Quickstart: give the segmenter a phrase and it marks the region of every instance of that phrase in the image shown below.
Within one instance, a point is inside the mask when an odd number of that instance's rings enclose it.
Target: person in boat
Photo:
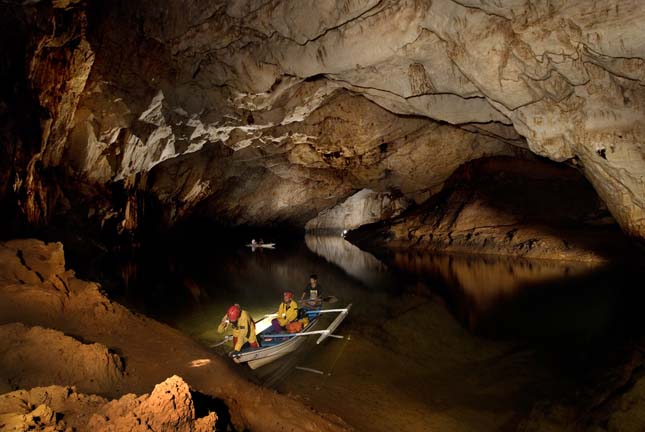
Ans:
[[[278,333],[284,330],[288,324],[298,319],[298,303],[293,299],[294,295],[292,291],[285,291],[283,294],[283,300],[280,304],[277,313],[277,317],[271,321],[274,332]]]
[[[258,244],[255,239],[252,239],[251,244],[251,246],[257,246]]]
[[[317,306],[320,304],[321,300],[322,289],[318,282],[318,277],[315,273],[310,275],[309,283],[304,289],[301,298],[302,301],[309,306]]]
[[[224,333],[230,326],[232,330],[233,342],[234,348],[230,355],[234,355],[239,353],[241,349],[248,347],[257,348],[259,347],[256,336],[255,324],[249,313],[245,310],[242,310],[239,304],[235,304],[230,306],[220,323],[218,327],[218,333]]]

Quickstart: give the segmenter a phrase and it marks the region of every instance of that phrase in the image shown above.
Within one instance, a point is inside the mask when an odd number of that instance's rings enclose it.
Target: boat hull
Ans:
[[[247,363],[251,369],[256,369],[272,362],[296,350],[305,342],[306,338],[302,337],[293,337],[274,345],[263,347],[256,349],[251,349],[243,351],[232,359],[237,363]],[[312,330],[316,325],[318,321],[318,317],[310,322],[306,329],[308,331]],[[259,335],[260,340],[263,338]]]
[[[250,244],[245,245],[253,249],[260,248],[267,248],[274,249],[275,247],[275,243],[269,243],[267,244],[254,244],[256,245]]]

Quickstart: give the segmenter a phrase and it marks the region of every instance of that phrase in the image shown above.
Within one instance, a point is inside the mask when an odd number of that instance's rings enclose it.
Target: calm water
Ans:
[[[253,373],[252,378],[265,385],[304,400],[317,409],[338,415],[360,430],[392,431],[457,430],[512,430],[539,400],[554,400],[575,393],[578,387],[595,379],[602,370],[623,360],[606,354],[629,346],[631,337],[641,335],[640,306],[643,299],[632,277],[642,277],[638,268],[624,266],[607,268],[575,263],[479,257],[398,253],[380,260],[338,237],[309,237],[286,245],[276,238],[277,248],[252,251],[241,243],[217,244],[194,244],[148,253],[118,265],[127,288],[112,293],[116,298],[142,312],[171,325],[209,346],[222,339],[214,329],[230,303],[239,303],[257,318],[276,310],[283,290],[290,289],[299,295],[312,272],[318,274],[324,295],[335,295],[338,299],[333,308],[353,303],[352,312],[337,331],[346,339],[329,339],[318,347],[311,340],[303,349]]]

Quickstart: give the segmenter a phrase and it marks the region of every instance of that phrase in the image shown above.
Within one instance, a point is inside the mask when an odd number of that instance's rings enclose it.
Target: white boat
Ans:
[[[274,249],[276,244],[274,243],[254,243],[256,244],[251,243],[250,244],[246,244],[247,247],[250,247],[254,249],[257,248],[267,248]]]
[[[251,369],[256,369],[282,357],[298,349],[305,341],[305,336],[316,335],[320,335],[315,343],[319,344],[329,337],[342,338],[342,336],[334,335],[333,332],[346,317],[352,305],[350,303],[346,308],[338,309],[323,309],[307,311],[310,320],[307,326],[299,333],[286,333],[274,334],[272,329],[271,322],[275,315],[267,315],[256,323],[256,329],[259,348],[247,348],[232,356],[233,360],[237,363],[247,363]],[[325,330],[315,330],[323,313],[340,313]]]

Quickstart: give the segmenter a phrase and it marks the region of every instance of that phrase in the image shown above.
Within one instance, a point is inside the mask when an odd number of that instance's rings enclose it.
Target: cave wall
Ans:
[[[408,201],[421,203],[436,192],[459,165],[484,156],[505,155],[525,157],[528,152],[579,167],[628,234],[644,237],[643,134],[645,32],[641,30],[645,8],[638,0],[601,3],[590,0],[576,2],[515,0],[502,3],[482,0],[386,1],[141,1],[133,3],[118,1],[34,3],[13,8],[57,24],[26,51],[26,79],[47,119],[43,124],[41,150],[28,161],[34,166],[63,167],[64,175],[86,185],[89,195],[115,184],[130,196],[121,207],[102,200],[93,213],[97,219],[116,218],[122,228],[136,229],[142,211],[141,192],[157,201],[163,210],[162,224],[171,225],[191,214],[209,215],[232,224],[274,224],[284,222],[300,225],[364,188],[403,195]],[[25,212],[36,220],[50,197],[70,194],[52,192],[34,167],[27,176]]]
[[[395,249],[400,251],[443,252],[466,254],[504,255],[531,258],[597,262],[607,262],[618,257],[627,257],[636,253],[631,244],[619,231],[614,219],[591,185],[578,170],[563,164],[555,164],[547,160],[523,160],[499,156],[479,159],[460,166],[445,183],[443,189],[421,205],[411,209],[401,216],[394,216],[386,222],[365,226],[348,234],[349,240],[367,250]]]
[[[58,208],[70,206],[57,180],[61,177],[58,172],[65,169],[65,161],[60,152],[65,148],[79,98],[93,64],[94,54],[86,38],[87,22],[86,11],[82,8],[68,8],[70,2],[56,1],[26,7],[15,2],[0,5],[1,24],[6,33],[0,46],[2,54],[2,80],[0,98],[0,126],[2,145],[0,200],[5,210],[2,217],[12,224],[16,220],[14,212],[20,212],[27,223],[36,225],[47,223]]]

